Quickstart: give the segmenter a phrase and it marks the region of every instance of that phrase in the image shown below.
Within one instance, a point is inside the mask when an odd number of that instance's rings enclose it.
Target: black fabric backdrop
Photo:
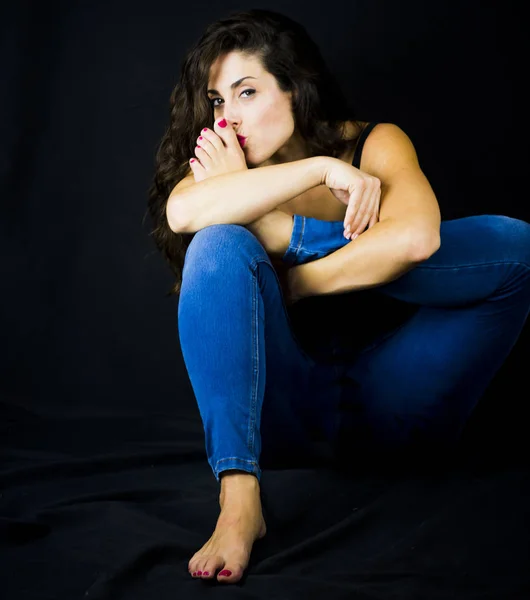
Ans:
[[[6,600],[123,600],[218,597],[295,599],[302,598],[408,599],[483,598],[501,600],[530,598],[529,500],[530,494],[526,409],[528,325],[474,413],[458,454],[440,465],[371,467],[367,456],[351,456],[352,469],[323,464],[280,466],[263,472],[262,495],[268,534],[256,544],[244,579],[234,587],[190,579],[187,562],[211,535],[218,515],[218,485],[206,461],[202,425],[179,348],[176,300],[163,297],[173,278],[150,238],[146,202],[156,146],[167,123],[169,95],[178,78],[181,56],[209,22],[245,5],[114,1],[110,2],[14,3],[1,9],[1,246],[2,301],[0,517],[0,596]],[[523,14],[509,2],[355,2],[307,7],[302,2],[266,4],[301,21],[318,43],[362,119],[395,122],[409,134],[438,198],[444,220],[476,214],[501,214],[530,221],[527,185],[526,42]]]

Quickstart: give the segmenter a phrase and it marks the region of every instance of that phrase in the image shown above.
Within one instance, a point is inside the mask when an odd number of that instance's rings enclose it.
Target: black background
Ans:
[[[0,357],[1,461],[1,596],[7,600],[96,598],[101,599],[192,598],[237,592],[190,579],[186,564],[213,532],[218,512],[218,486],[206,461],[202,425],[179,348],[176,298],[164,298],[173,277],[151,240],[146,205],[156,147],[168,122],[169,94],[178,80],[182,57],[207,24],[234,9],[259,7],[282,11],[302,23],[314,38],[362,120],[395,122],[410,136],[440,204],[443,220],[478,214],[500,214],[530,221],[527,185],[526,40],[524,9],[511,2],[356,2],[307,5],[301,2],[258,5],[114,0],[110,2],[16,2],[1,9],[0,29],[1,175],[0,259],[2,279],[2,353]],[[236,597],[431,598],[525,598],[530,588],[528,534],[529,469],[527,461],[526,376],[529,339],[528,324],[468,425],[463,459],[441,473],[366,473],[355,478],[329,469],[272,469],[261,480],[269,534],[255,546],[250,566]]]

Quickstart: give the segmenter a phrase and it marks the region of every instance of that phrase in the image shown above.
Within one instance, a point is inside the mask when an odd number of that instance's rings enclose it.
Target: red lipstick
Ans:
[[[242,147],[244,146],[246,141],[246,137],[242,136],[238,134],[236,134],[237,137],[239,142]]]

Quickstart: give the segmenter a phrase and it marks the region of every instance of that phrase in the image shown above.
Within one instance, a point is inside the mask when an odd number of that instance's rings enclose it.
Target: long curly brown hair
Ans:
[[[354,110],[347,101],[337,81],[326,65],[319,49],[302,25],[279,13],[262,9],[230,12],[228,16],[210,24],[200,38],[189,50],[182,61],[180,79],[170,95],[169,112],[169,123],[156,152],[154,177],[148,191],[148,211],[154,227],[150,232],[159,250],[175,275],[176,281],[165,296],[180,295],[185,255],[194,233],[174,233],[169,226],[166,214],[166,204],[171,191],[178,182],[191,173],[189,159],[194,156],[197,134],[203,127],[213,127],[214,111],[206,92],[211,66],[215,60],[235,50],[258,59],[264,69],[275,77],[281,90],[285,92],[293,91],[292,110],[296,127],[305,141],[310,156],[331,156],[336,158],[355,146],[358,135],[351,139],[344,139],[344,128],[347,121],[354,121]]]

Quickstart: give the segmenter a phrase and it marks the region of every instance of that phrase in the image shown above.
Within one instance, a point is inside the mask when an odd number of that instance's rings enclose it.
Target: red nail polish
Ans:
[[[209,576],[209,572],[205,572],[204,571],[203,576]]]
[[[230,570],[226,570],[226,569],[219,573],[219,576],[224,576],[228,577],[232,575],[232,572]]]
[[[222,128],[226,127],[227,124],[226,119],[221,119],[223,120],[219,121],[218,125]]]
[[[201,131],[206,132],[207,130],[207,128],[205,128]]]

